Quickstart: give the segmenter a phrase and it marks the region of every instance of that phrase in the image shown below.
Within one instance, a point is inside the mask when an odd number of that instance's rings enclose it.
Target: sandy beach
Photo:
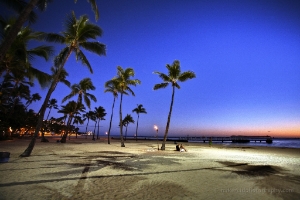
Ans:
[[[30,138],[25,138],[6,141],[0,141],[0,151],[7,151],[11,153],[9,161],[5,163],[0,163],[0,200],[29,199],[40,200],[53,199],[265,199],[300,199],[300,149],[264,147],[231,147],[214,144],[210,147],[205,143],[183,143],[189,152],[182,152],[175,151],[175,143],[167,142],[165,151],[157,151],[157,141],[129,140],[125,141],[126,147],[120,147],[119,140],[113,140],[109,146],[104,139],[94,141],[83,138],[68,140],[65,144],[57,143],[55,138],[50,138],[50,143],[42,143],[39,138],[30,157],[20,158],[19,156],[29,144]]]

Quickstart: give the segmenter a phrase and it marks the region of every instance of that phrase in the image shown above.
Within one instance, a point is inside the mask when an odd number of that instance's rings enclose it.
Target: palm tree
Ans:
[[[55,90],[56,86],[60,79],[60,74],[63,70],[65,64],[72,52],[74,52],[76,56],[76,59],[81,61],[83,65],[86,65],[92,74],[92,69],[90,64],[81,49],[82,48],[97,54],[100,56],[105,54],[105,45],[104,45],[97,41],[93,42],[89,41],[89,39],[96,39],[97,36],[101,36],[102,30],[97,26],[88,22],[88,17],[84,15],[77,20],[74,11],[65,22],[66,30],[63,35],[55,34],[47,34],[46,39],[51,42],[59,42],[67,45],[66,46],[55,59],[55,65],[58,69],[56,75],[53,79],[52,83],[45,98],[44,102],[40,110],[40,115],[37,124],[34,136],[31,141],[28,147],[20,156],[25,157],[30,156],[35,144],[35,140],[42,125],[44,114],[46,109],[47,103],[50,98],[53,91]]]
[[[130,114],[127,114],[122,121],[122,126],[125,126],[126,127],[125,136],[125,141],[127,137],[127,130],[128,126],[130,123],[134,123],[135,122]]]
[[[154,72],[154,73],[159,75],[159,76],[163,81],[163,83],[155,84],[154,89],[155,90],[166,88],[170,83],[172,86],[172,95],[170,108],[165,132],[163,142],[161,148],[161,150],[165,150],[165,144],[167,137],[172,111],[173,104],[174,100],[175,87],[179,89],[180,89],[178,82],[184,82],[189,79],[192,79],[196,77],[195,73],[191,71],[181,72],[180,66],[180,62],[177,60],[175,60],[172,65],[167,64],[166,67],[168,70],[168,74],[166,74],[159,72]]]
[[[101,120],[105,120],[104,116],[105,117],[107,113],[105,113],[105,109],[101,106],[98,107],[95,107],[95,114],[97,121],[98,119],[97,125],[98,123],[97,139],[99,139],[99,125]]]
[[[49,108],[48,114],[46,120],[47,121],[49,117],[50,113],[52,109],[52,108],[57,110],[58,109],[57,100],[54,98],[53,98],[49,100],[47,106],[47,108]]]
[[[121,147],[125,147],[123,136],[122,113],[122,104],[123,94],[127,94],[127,91],[131,93],[134,97],[135,96],[134,92],[132,90],[129,86],[133,85],[134,86],[135,86],[141,83],[141,81],[137,79],[129,79],[135,75],[133,68],[126,68],[125,70],[120,66],[118,66],[117,69],[117,76],[110,80],[108,84],[109,84],[116,81],[117,83],[118,92],[119,92],[121,96],[120,101],[120,107],[119,112],[120,120],[119,125],[120,123],[120,133],[121,143]]]
[[[90,78],[85,78],[78,83],[80,84],[74,84],[71,86],[71,90],[72,90],[70,94],[63,98],[62,102],[64,102],[69,99],[77,95],[78,95],[77,103],[82,103],[82,99],[84,99],[84,101],[88,108],[90,108],[90,103],[91,105],[90,99],[96,102],[97,100],[95,96],[87,92],[89,90],[94,90],[96,89],[92,82]]]
[[[83,111],[83,106],[82,104],[78,104],[74,101],[70,101],[64,106],[62,106],[62,109],[57,112],[62,113],[68,116],[68,120],[66,126],[66,130],[61,140],[62,143],[65,143],[66,141],[66,139],[69,133],[70,126],[74,116],[82,111]]]
[[[27,107],[33,103],[33,102],[41,100],[41,95],[40,97],[39,93],[36,93],[32,94],[30,98],[27,100],[26,104],[26,108],[29,108]]]
[[[114,80],[107,81],[105,84],[105,88],[106,88],[104,92],[108,92],[112,93],[114,98],[113,101],[112,110],[110,119],[110,123],[108,133],[108,144],[110,144],[110,132],[112,124],[113,112],[116,98],[118,97],[118,82],[113,79]]]
[[[32,12],[33,8],[37,7],[39,10],[43,11],[45,10],[47,6],[52,0],[30,0],[27,4],[23,1],[12,0],[6,1],[8,0],[1,0],[1,2],[5,4],[7,7],[11,8],[19,13],[18,19],[17,19],[15,24],[12,27],[9,32],[9,37],[5,37],[4,41],[1,43],[0,50],[0,63],[10,47],[16,38],[21,28],[25,22],[29,19],[30,24],[31,23],[35,22],[36,18],[37,18],[35,14]],[[96,2],[96,0],[87,0],[88,3],[90,3],[93,11],[94,12],[96,21],[99,19],[99,14]],[[74,0],[75,4],[78,0]]]
[[[87,129],[89,124],[89,120],[91,119],[93,115],[93,111],[89,111],[87,112],[83,115],[86,120],[87,118],[86,132],[85,130],[86,138],[87,140]]]
[[[43,58],[48,61],[50,56],[53,54],[53,47],[43,45],[37,46],[33,48],[29,48],[31,41],[37,40],[41,40],[40,36],[43,33],[34,32],[28,27],[22,27],[17,37],[8,50],[4,58],[0,62],[0,76],[3,75],[4,77],[3,82],[7,81],[7,79],[14,77],[20,80],[28,80],[27,82],[33,83],[35,77],[41,86],[45,88],[50,81],[51,76],[37,69],[32,66],[31,62],[36,56]],[[10,27],[15,23],[15,19],[11,18],[12,19],[7,20],[0,18],[0,24],[4,31],[0,35],[0,40],[8,34],[9,27]]]
[[[84,119],[80,116],[76,115],[74,118],[73,124],[77,124],[76,133],[76,139],[77,137],[78,131],[79,129],[78,124],[82,124],[81,125],[84,123],[85,119]]]
[[[137,132],[138,128],[139,114],[141,113],[143,113],[147,114],[146,110],[144,109],[142,104],[140,104],[136,106],[138,107],[134,109],[133,108],[132,112],[136,112],[138,116],[136,130],[136,134],[135,135],[137,141],[137,135],[138,137]]]

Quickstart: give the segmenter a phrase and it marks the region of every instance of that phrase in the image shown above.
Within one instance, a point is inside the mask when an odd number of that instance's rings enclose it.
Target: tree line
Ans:
[[[19,13],[19,19],[12,18],[6,19],[0,16],[1,36],[0,76],[2,80],[0,87],[0,107],[1,117],[0,126],[3,132],[7,131],[8,127],[19,127],[23,125],[30,127],[36,127],[33,136],[28,146],[20,156],[25,157],[30,156],[40,131],[47,128],[49,114],[52,108],[57,108],[56,101],[50,98],[59,83],[62,83],[71,88],[71,92],[62,100],[65,102],[73,97],[77,96],[77,101],[70,101],[57,112],[64,114],[64,122],[66,129],[61,139],[61,142],[66,142],[67,137],[71,130],[71,126],[82,123],[81,113],[86,120],[88,125],[90,119],[96,121],[94,131],[93,139],[95,139],[96,123],[98,126],[98,134],[100,121],[105,119],[107,113],[103,107],[95,107],[94,111],[85,112],[85,105],[90,109],[90,101],[96,101],[96,97],[88,92],[96,89],[90,78],[84,78],[80,83],[71,85],[67,79],[68,73],[65,69],[65,65],[73,52],[75,55],[75,59],[87,67],[90,73],[94,73],[92,67],[84,52],[87,51],[94,53],[98,56],[106,56],[106,45],[95,40],[102,35],[102,29],[98,26],[88,21],[88,17],[85,14],[77,18],[74,11],[70,13],[64,22],[64,30],[61,34],[38,32],[31,30],[29,26],[21,26],[35,14],[31,11],[26,10],[34,3],[41,6],[51,2],[50,0],[32,0],[27,3],[23,2],[22,6],[18,5],[19,1],[0,1],[11,7],[15,4],[15,8]],[[110,144],[110,133],[112,124],[113,112],[116,98],[120,96],[119,115],[119,123],[121,147],[125,147],[123,133],[123,127],[125,127],[125,137],[126,139],[128,125],[135,122],[130,115],[126,115],[123,119],[122,106],[124,95],[129,95],[136,96],[131,87],[141,84],[140,79],[134,79],[135,73],[133,68],[124,68],[117,66],[117,75],[105,83],[105,92],[109,92],[113,94],[113,102],[111,112],[110,123],[108,133],[108,144]],[[171,65],[167,64],[166,66],[168,73],[155,72],[164,82],[155,85],[154,90],[165,88],[170,84],[172,87],[172,95],[169,113],[163,141],[161,149],[165,151],[165,144],[169,128],[173,104],[174,100],[175,88],[180,89],[178,82],[183,82],[189,79],[195,78],[195,73],[191,71],[181,72],[180,62],[176,59]],[[48,74],[32,66],[32,58],[41,57],[48,61],[53,55],[54,50],[52,46],[43,45],[28,49],[29,42],[33,40],[64,44],[64,48],[54,57],[54,66],[51,67],[51,74]],[[28,110],[28,106],[34,102],[42,99],[38,93],[31,94],[30,89],[33,85],[34,80],[37,80],[40,85],[49,89],[37,114],[31,109]],[[14,39],[9,44],[6,40],[11,40],[12,31],[20,21],[25,11],[27,17],[18,30]],[[139,114],[143,113],[147,113],[141,103],[132,111],[137,113],[136,138],[138,133],[138,126]],[[97,10],[96,2],[89,0],[97,17]],[[45,112],[48,107],[49,111],[46,120],[44,120]],[[42,142],[47,140],[42,134]],[[16,119],[19,117],[23,119]]]

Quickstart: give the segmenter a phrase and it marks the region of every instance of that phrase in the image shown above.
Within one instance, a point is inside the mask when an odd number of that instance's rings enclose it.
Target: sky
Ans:
[[[71,1],[62,1],[54,0],[44,12],[38,12],[39,20],[32,26],[33,30],[57,33],[63,31],[63,22],[67,15],[74,9],[76,16],[87,14],[91,22],[100,26],[103,31],[103,36],[96,39],[106,45],[106,57],[84,51],[95,73],[90,74],[88,69],[75,61],[75,57],[71,56],[65,66],[69,75],[68,80],[74,84],[87,77],[91,78],[97,90],[89,92],[97,96],[97,102],[92,104],[91,109],[100,106],[105,108],[107,113],[106,120],[100,122],[100,135],[104,135],[108,130],[113,100],[112,94],[104,92],[104,83],[116,76],[117,66],[134,68],[135,78],[141,80],[141,85],[132,88],[136,96],[123,96],[123,116],[130,113],[137,121],[137,114],[131,112],[139,104],[143,105],[148,114],[140,114],[138,135],[155,135],[154,125],[158,125],[160,137],[164,135],[171,101],[172,87],[154,91],[152,86],[163,81],[153,71],[167,73],[166,65],[179,59],[182,72],[190,70],[196,74],[196,78],[179,84],[182,88],[176,91],[168,136],[220,136],[243,135],[269,135],[275,137],[300,137],[300,2],[296,0],[157,0],[97,0],[101,18],[96,22],[90,6],[85,0],[80,0],[75,4]],[[116,100],[112,129],[112,135],[119,135],[119,99]],[[60,83],[51,98],[57,98],[60,106],[62,98],[69,94],[71,90]],[[36,60],[33,66],[48,72],[53,63]],[[128,135],[135,135],[136,124],[129,124]],[[43,90],[36,84],[35,89],[44,98],[48,89]],[[38,111],[43,101],[35,103],[30,107]],[[49,116],[58,117],[63,116],[53,111]],[[56,45],[56,55],[63,46]],[[88,129],[93,130],[93,123]],[[85,124],[80,129],[85,131]]]

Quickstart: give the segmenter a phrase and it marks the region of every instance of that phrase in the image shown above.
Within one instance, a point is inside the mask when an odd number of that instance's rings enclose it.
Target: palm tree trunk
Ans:
[[[31,0],[20,14],[17,20],[9,32],[8,35],[4,40],[0,47],[0,62],[3,60],[6,54],[6,53],[16,38],[18,33],[23,25],[27,20],[30,13],[38,2],[38,0]]]
[[[53,79],[52,83],[48,91],[45,99],[39,112],[39,116],[36,127],[34,135],[26,150],[19,156],[22,157],[29,157],[35,145],[36,137],[37,139],[40,130],[43,124],[43,120],[44,116],[47,106],[49,100],[59,81],[59,77],[62,70],[64,66],[72,51],[72,48],[70,48],[68,54],[65,59],[62,63],[55,75]]]
[[[135,138],[136,136],[136,140],[137,142],[137,138],[138,134],[137,136],[138,125],[139,117],[139,113],[138,115],[137,123],[136,130],[136,134]]]
[[[97,139],[99,139],[99,128],[100,118],[98,121],[98,126],[97,135]]]
[[[121,143],[121,147],[125,147],[123,136],[123,132],[122,117],[122,101],[123,93],[121,93],[120,108],[119,115],[120,113],[120,135]]]
[[[163,142],[161,148],[161,150],[165,150],[165,145],[168,133],[170,121],[171,117],[173,104],[174,101],[175,87],[174,85],[172,88],[173,89],[172,94],[172,98],[171,102],[170,109],[168,117],[168,119],[165,132]]]
[[[41,110],[40,108],[39,116],[36,127],[35,132],[29,145],[25,151],[19,156],[22,157],[28,157],[30,156],[35,144],[36,138],[38,137],[39,133],[40,130],[43,124],[43,120],[44,116],[47,106],[48,101],[50,98],[52,93],[55,89],[58,82],[55,79],[52,83],[50,88],[49,89],[43,104],[42,105]]]
[[[114,99],[112,107],[112,111],[111,115],[109,128],[108,133],[108,144],[110,144],[110,132],[112,123],[113,113],[115,101],[115,96]]]
[[[89,122],[89,117],[88,120],[86,127],[86,133],[85,131],[86,136],[85,139],[87,139],[87,130]]]
[[[95,140],[95,134],[97,122],[95,122],[95,124],[93,134],[93,140]]]
[[[128,125],[126,127],[125,136],[125,140],[126,142],[127,134],[127,129]]]
[[[61,143],[66,143],[67,137],[69,133],[70,125],[72,120],[72,116],[69,116],[67,123],[66,131],[63,135],[61,139]]]

